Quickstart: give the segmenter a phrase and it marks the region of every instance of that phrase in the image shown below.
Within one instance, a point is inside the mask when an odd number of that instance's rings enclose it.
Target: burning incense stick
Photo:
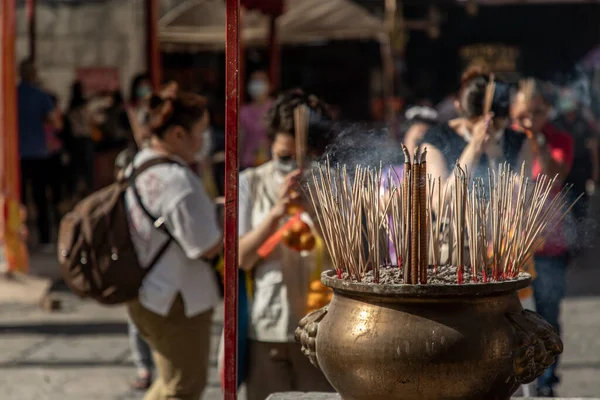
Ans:
[[[298,164],[298,168],[302,170],[304,167],[304,162],[306,154],[307,141],[309,124],[310,110],[307,105],[300,105],[294,109],[295,138],[296,146],[296,159]]]
[[[410,279],[411,284],[419,284],[419,250],[420,238],[419,229],[420,207],[420,182],[419,149],[416,147],[414,154],[412,169],[411,168],[412,176],[411,201],[410,200],[411,226],[411,242],[410,257],[409,255],[411,272]]]
[[[402,145],[402,149],[405,157],[404,182],[402,197],[403,195],[403,226],[402,224],[404,238],[403,253],[403,269],[404,282],[406,283],[410,282],[411,271],[410,262],[410,250],[411,242],[410,227],[411,215],[409,202],[411,190],[411,160],[409,152],[406,146]]]
[[[465,215],[467,188],[467,181],[465,173],[457,164],[454,174],[455,183],[452,192],[454,212],[453,211],[454,223],[454,231],[456,243],[457,261],[457,283],[462,285],[464,277],[464,262],[465,240],[465,231],[466,219]]]
[[[486,221],[484,215],[481,211],[483,202],[484,203],[480,181],[476,180],[472,183],[471,193],[467,197],[467,207],[466,224],[468,240],[470,262],[472,271],[472,281],[478,282],[478,272],[480,268],[486,268],[481,258],[482,251],[486,251],[487,241],[486,243],[485,226]]]
[[[420,244],[419,258],[420,278],[420,284],[427,284],[427,271],[429,263],[428,238],[427,204],[427,191],[426,178],[427,174],[426,159],[427,149],[424,149],[421,155],[419,169],[420,169],[419,192],[419,222]]]
[[[484,98],[483,113],[484,116],[490,113],[492,108],[493,99],[495,90],[495,85],[494,74],[490,74],[489,81],[486,87]]]

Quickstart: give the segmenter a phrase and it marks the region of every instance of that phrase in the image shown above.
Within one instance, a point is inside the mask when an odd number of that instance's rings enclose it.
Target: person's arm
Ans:
[[[252,270],[257,262],[260,258],[257,253],[258,248],[276,231],[279,226],[279,222],[284,215],[279,215],[271,210],[263,222],[259,226],[239,238],[239,268],[246,271]]]
[[[52,127],[55,131],[60,131],[63,129],[64,125],[63,121],[62,114],[58,108],[56,108],[49,114],[48,121]]]
[[[427,166],[427,172],[432,178],[436,180],[441,177],[442,186],[444,186],[450,174],[450,172],[447,166],[445,158],[442,152],[436,147],[428,143],[423,143],[421,146],[422,149],[427,149],[427,154],[426,158]],[[405,170],[404,173],[408,173]]]
[[[140,122],[135,114],[134,110],[130,107],[126,107],[126,112],[128,119],[133,135],[134,140],[138,148],[142,148],[144,143],[150,138],[150,135],[146,126],[145,126]]]
[[[422,140],[426,133],[428,128],[427,125],[420,123],[415,123],[407,131],[403,141],[408,150],[411,155],[413,154],[415,149]]]
[[[239,268],[248,271],[253,269],[260,257],[256,254],[258,249],[279,227],[280,220],[287,214],[287,207],[293,199],[290,193],[290,189],[294,184],[299,175],[298,171],[286,176],[286,180],[282,187],[276,204],[269,212],[262,223],[252,230],[251,225],[251,218],[252,206],[251,193],[251,184],[249,176],[246,173],[240,181],[240,188],[239,203],[240,211],[239,215],[240,219],[239,240]],[[295,196],[298,196],[297,191]]]
[[[53,130],[58,131],[63,130],[63,125],[62,116],[59,109],[53,102],[52,98],[45,93],[41,92],[41,98],[40,96],[41,103],[37,103],[41,104],[42,110],[42,115],[44,120],[49,123]]]
[[[241,174],[239,180],[239,210],[238,214],[239,220],[238,233],[240,237],[238,246],[238,268],[245,270],[251,270],[259,258],[255,251],[277,227],[278,221],[273,220],[273,216],[268,215],[260,226],[252,230],[252,212],[253,204],[252,187],[256,178],[252,170],[248,170]]]

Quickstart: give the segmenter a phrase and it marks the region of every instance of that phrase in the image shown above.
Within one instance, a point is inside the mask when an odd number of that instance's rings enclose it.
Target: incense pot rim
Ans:
[[[355,282],[337,278],[336,274],[334,270],[328,270],[321,273],[321,280],[323,284],[337,291],[358,294],[363,294],[371,296],[392,297],[456,297],[460,296],[471,297],[494,295],[512,292],[528,287],[531,282],[531,275],[522,271],[517,279],[498,282],[479,283],[451,284],[442,285],[438,284],[415,285],[405,284],[379,284]]]

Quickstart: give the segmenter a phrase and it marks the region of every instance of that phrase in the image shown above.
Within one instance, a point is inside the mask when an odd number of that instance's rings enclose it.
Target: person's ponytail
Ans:
[[[153,135],[162,138],[167,130],[174,126],[180,126],[190,132],[193,124],[202,118],[207,113],[207,103],[206,98],[192,93],[179,93],[173,98],[164,98],[158,95],[153,95],[149,100],[149,127]]]

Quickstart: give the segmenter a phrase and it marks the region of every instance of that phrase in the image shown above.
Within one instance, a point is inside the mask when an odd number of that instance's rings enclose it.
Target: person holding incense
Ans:
[[[247,396],[248,400],[263,400],[272,393],[290,391],[332,391],[331,387],[321,372],[310,364],[307,358],[302,354],[300,345],[294,341],[294,332],[299,321],[306,314],[310,276],[316,267],[315,251],[297,251],[281,243],[264,259],[257,254],[263,244],[269,240],[290,217],[291,206],[310,212],[310,206],[299,185],[304,172],[298,168],[307,160],[318,157],[325,149],[328,139],[330,115],[327,106],[315,96],[296,90],[280,95],[267,115],[267,131],[271,144],[272,160],[258,167],[247,169],[241,173],[239,183],[239,267],[253,278],[249,311]],[[306,110],[305,129],[299,129],[297,110]],[[299,145],[303,140],[306,145]]]
[[[531,149],[524,135],[507,127],[509,120],[510,87],[506,83],[499,81],[492,82],[491,75],[474,66],[463,74],[461,87],[456,105],[461,117],[429,129],[422,140],[421,147],[428,150],[427,160],[430,174],[435,178],[440,177],[444,181],[451,177],[454,166],[458,164],[474,178],[479,177],[487,179],[488,169],[496,170],[500,163],[506,162],[518,170],[522,163],[530,159]],[[489,98],[486,105],[486,91]],[[490,94],[490,86],[495,87]]]
[[[533,161],[532,170],[534,178],[541,174],[552,176],[558,175],[557,184],[553,189],[552,195],[558,194],[562,188],[569,174],[574,159],[574,145],[573,140],[569,134],[559,130],[549,120],[550,104],[540,91],[534,89],[529,94],[522,90],[516,95],[511,111],[515,121],[515,125],[524,132],[533,144]],[[565,293],[566,279],[566,270],[569,260],[569,249],[563,222],[552,227],[553,231],[547,235],[547,240],[534,256],[534,262],[537,275],[532,284],[533,288],[536,312],[552,325],[560,332],[559,318],[560,306]],[[537,397],[554,397],[554,387],[559,381],[556,374],[558,359],[537,381]]]

